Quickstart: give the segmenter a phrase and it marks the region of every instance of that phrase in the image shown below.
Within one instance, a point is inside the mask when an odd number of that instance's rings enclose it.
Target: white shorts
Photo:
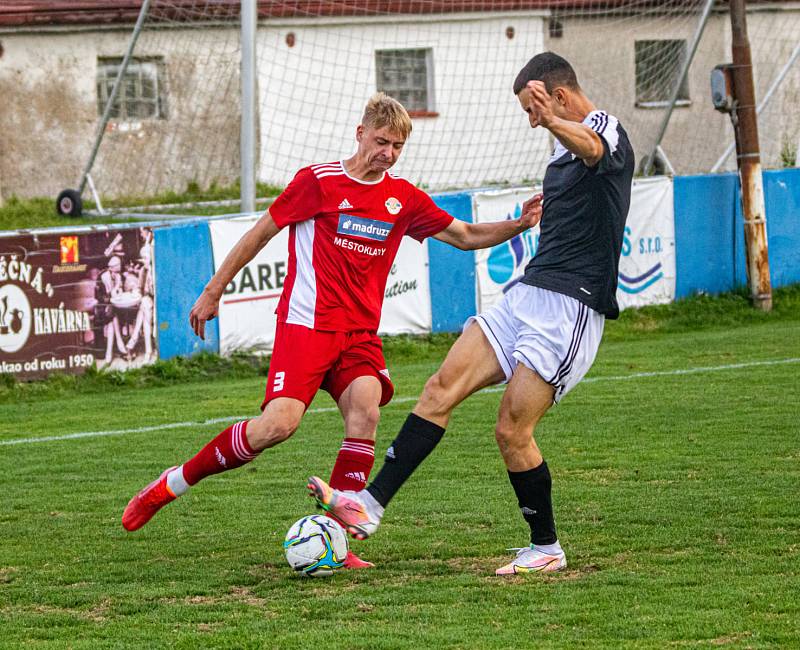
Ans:
[[[555,388],[554,402],[558,402],[585,376],[594,361],[604,329],[604,316],[572,298],[562,294],[520,282],[511,288],[499,303],[487,311],[467,320],[465,327],[475,320],[493,348],[508,383],[518,363],[522,363]]]

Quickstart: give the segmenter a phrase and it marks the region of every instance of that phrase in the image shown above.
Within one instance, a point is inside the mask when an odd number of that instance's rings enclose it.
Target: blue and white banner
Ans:
[[[527,264],[534,255],[538,245],[540,230],[539,225],[491,249],[480,249],[475,251],[477,295],[476,305],[479,312],[488,309],[501,299],[505,291],[521,277]],[[475,223],[481,223],[515,219],[520,217],[523,202],[542,190],[539,186],[532,188],[517,188],[474,193],[473,200],[473,218]]]
[[[619,268],[618,300],[621,308],[669,302],[675,298],[675,245],[672,180],[665,177],[635,180],[632,191],[631,206],[626,225]],[[539,238],[538,226],[492,249],[476,251],[477,306],[479,311],[486,310],[499,301],[506,289],[523,274],[525,267],[536,251]],[[540,191],[539,187],[480,192],[474,195],[474,221],[478,223],[518,218],[524,201]]]
[[[635,180],[631,198],[631,206],[624,233],[622,252],[620,259],[617,298],[621,309],[646,305],[667,303],[674,300],[676,271],[674,214],[673,207],[673,183],[669,176]]]

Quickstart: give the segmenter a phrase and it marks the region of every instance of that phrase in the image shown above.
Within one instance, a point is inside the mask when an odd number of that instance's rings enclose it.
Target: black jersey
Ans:
[[[536,254],[526,267],[522,282],[571,296],[610,319],[618,318],[619,308],[616,298],[619,260],[623,241],[623,233],[629,208],[634,167],[634,154],[626,132],[615,118],[602,111],[592,111],[583,122],[600,136],[604,147],[603,158],[591,169],[558,141],[546,171],[543,187],[544,198],[540,238]]]

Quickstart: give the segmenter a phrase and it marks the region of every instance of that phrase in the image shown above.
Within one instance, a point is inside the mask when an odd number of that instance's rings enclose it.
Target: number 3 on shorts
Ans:
[[[275,373],[274,381],[273,386],[273,391],[276,392],[283,390],[284,386],[285,375],[285,371],[280,371]]]

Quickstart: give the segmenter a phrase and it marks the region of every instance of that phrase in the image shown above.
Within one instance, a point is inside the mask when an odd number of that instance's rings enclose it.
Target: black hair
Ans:
[[[580,89],[574,69],[566,59],[552,52],[548,51],[535,56],[521,69],[514,82],[513,88],[515,96],[525,87],[529,81],[538,80],[544,82],[547,92],[551,95],[555,87],[564,86],[572,90]]]

